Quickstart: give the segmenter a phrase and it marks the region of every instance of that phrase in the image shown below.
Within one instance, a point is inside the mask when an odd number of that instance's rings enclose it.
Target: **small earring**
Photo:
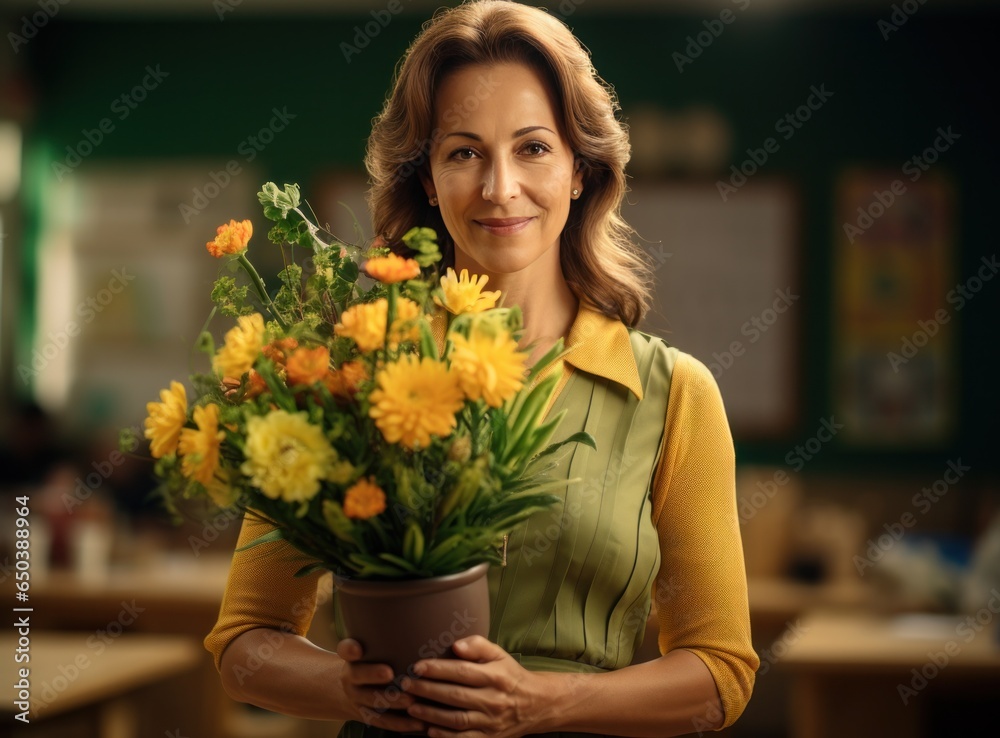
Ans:
[[[429,199],[429,204],[432,206],[437,206],[438,204],[438,199],[436,195],[432,195]]]
[[[578,189],[574,189],[573,188],[572,193],[573,198],[577,198],[579,196],[580,192]]]

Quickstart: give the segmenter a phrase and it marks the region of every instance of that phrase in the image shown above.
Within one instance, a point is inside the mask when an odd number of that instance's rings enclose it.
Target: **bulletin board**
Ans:
[[[750,181],[723,200],[714,183],[633,182],[622,209],[623,217],[637,230],[654,269],[655,289],[653,305],[641,328],[664,339],[703,362],[712,372],[719,386],[734,435],[739,438],[781,437],[797,426],[799,407],[800,327],[803,305],[799,264],[798,207],[793,188],[786,181]]]

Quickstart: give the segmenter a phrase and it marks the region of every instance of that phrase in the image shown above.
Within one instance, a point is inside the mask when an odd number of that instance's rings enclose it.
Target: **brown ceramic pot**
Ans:
[[[389,664],[397,676],[406,674],[413,663],[423,658],[454,657],[451,646],[458,639],[476,634],[489,637],[489,593],[487,575],[489,563],[484,562],[462,572],[426,579],[376,582],[351,580],[337,580],[339,611],[347,636],[360,642],[364,651],[364,662]]]

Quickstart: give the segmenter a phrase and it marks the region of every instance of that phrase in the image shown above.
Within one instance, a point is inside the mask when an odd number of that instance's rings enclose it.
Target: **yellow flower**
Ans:
[[[431,435],[446,436],[456,427],[455,414],[463,407],[464,399],[455,377],[444,364],[427,357],[420,359],[411,355],[404,355],[397,361],[386,365],[376,376],[376,387],[370,394],[371,407],[369,413],[384,436],[391,443],[400,443],[407,448],[416,449],[430,445]]]
[[[484,399],[489,406],[497,408],[521,389],[525,373],[525,360],[529,354],[518,351],[517,342],[506,333],[472,329],[470,339],[459,333],[451,334],[453,346],[450,356],[450,364],[458,379],[458,383],[467,397],[473,400]]]
[[[187,406],[186,391],[183,385],[172,380],[170,388],[161,390],[160,394],[161,402],[147,402],[147,417],[144,424],[144,436],[151,441],[150,446],[151,453],[154,458],[160,458],[176,451],[181,431],[187,419]]]
[[[325,437],[321,428],[309,422],[305,412],[289,413],[283,410],[274,410],[266,415],[250,417],[247,423],[247,434],[244,452],[247,460],[241,465],[241,472],[251,478],[251,482],[270,498],[294,502],[304,502],[313,498],[320,490],[320,483],[330,475],[332,466],[339,461],[337,454]]]
[[[349,518],[362,519],[367,519],[379,514],[386,509],[386,496],[382,489],[367,477],[359,480],[346,492],[343,507],[344,514]]]
[[[214,404],[195,407],[193,414],[197,429],[185,428],[181,430],[178,451],[182,458],[182,473],[190,479],[194,479],[207,487],[211,481],[219,465],[219,447],[226,434],[218,428],[219,407]]]
[[[383,345],[385,336],[387,304],[383,298],[374,302],[357,304],[351,307],[342,314],[340,323],[335,325],[335,334],[353,339],[361,351],[366,352],[377,350]]]
[[[380,349],[384,344],[388,309],[387,299],[381,298],[373,302],[357,304],[345,311],[341,317],[341,322],[335,325],[335,335],[352,338],[363,353]],[[390,347],[394,348],[403,340],[419,340],[419,329],[415,319],[420,315],[420,306],[406,298],[398,298],[396,305],[397,314],[393,326]]]
[[[246,250],[253,231],[251,220],[240,221],[230,220],[228,225],[224,224],[217,228],[217,236],[213,241],[207,242],[206,246],[211,255],[217,258],[230,254],[236,254]]]
[[[264,335],[264,326],[263,317],[258,313],[238,318],[238,325],[227,332],[225,336],[225,344],[214,357],[213,367],[217,374],[230,377],[239,378],[250,369],[262,350]]]
[[[444,302],[438,295],[434,296],[434,302],[454,314],[458,314],[470,312],[477,313],[495,307],[501,293],[497,291],[482,291],[488,280],[487,275],[469,277],[468,269],[463,269],[460,276],[456,276],[455,270],[450,266],[440,280],[441,288],[444,294]]]
[[[419,341],[420,337],[419,325],[417,319],[421,316],[422,312],[419,305],[410,299],[400,297],[396,303],[396,319],[393,324],[393,329],[390,338],[390,345],[394,350],[402,341]]]
[[[301,348],[296,349],[287,360],[287,381],[290,386],[302,384],[308,385],[322,380],[328,372],[330,357],[329,351],[324,345],[313,349]]]
[[[331,465],[330,470],[325,478],[326,480],[339,485],[345,485],[350,482],[355,473],[355,468],[350,462],[344,459],[335,462]]]
[[[419,275],[420,269],[419,264],[414,260],[401,257],[391,252],[388,256],[370,258],[364,265],[365,272],[373,278],[385,284],[397,283],[403,281],[413,279]]]

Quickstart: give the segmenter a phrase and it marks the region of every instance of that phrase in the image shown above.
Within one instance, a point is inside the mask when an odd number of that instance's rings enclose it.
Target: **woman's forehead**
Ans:
[[[542,76],[535,70],[525,65],[515,64],[498,65],[475,65],[456,70],[443,80],[435,95],[435,116],[440,127],[453,131],[468,131],[470,126],[478,125],[496,131],[497,135],[510,136],[520,129],[532,126],[544,126],[555,131],[558,120],[554,96]]]

